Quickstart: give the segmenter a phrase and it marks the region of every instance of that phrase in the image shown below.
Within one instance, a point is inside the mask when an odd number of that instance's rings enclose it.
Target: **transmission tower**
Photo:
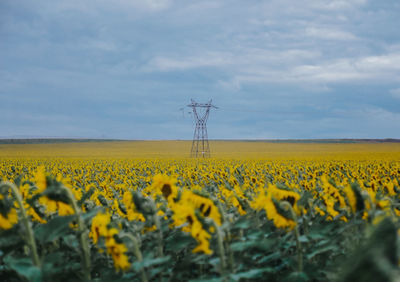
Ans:
[[[192,98],[191,100],[191,104],[187,105],[188,107],[192,108],[192,110],[196,125],[192,144],[191,153],[191,157],[210,157],[210,152],[207,131],[206,125],[210,110],[212,107],[217,109],[217,107],[211,104],[212,100],[204,104],[195,102]]]

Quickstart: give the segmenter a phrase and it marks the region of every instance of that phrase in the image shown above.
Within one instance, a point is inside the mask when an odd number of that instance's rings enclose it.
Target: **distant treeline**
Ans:
[[[210,139],[210,141],[235,142],[260,142],[283,143],[400,143],[400,139],[387,138],[385,139],[256,139],[258,140],[250,139]],[[17,138],[13,139],[0,139],[0,144],[36,144],[59,143],[73,143],[96,142],[126,141],[132,142],[135,141],[147,141],[145,140],[130,140],[108,139],[100,139],[58,138],[28,138],[24,139]],[[150,141],[164,141],[162,140],[147,140]],[[176,140],[179,141],[193,141],[191,140]],[[173,140],[167,140],[170,141],[175,141]]]
[[[263,140],[242,140],[240,141],[253,142],[263,142],[284,143],[400,143],[400,139],[386,138],[384,139],[277,139],[271,140],[267,139]]]

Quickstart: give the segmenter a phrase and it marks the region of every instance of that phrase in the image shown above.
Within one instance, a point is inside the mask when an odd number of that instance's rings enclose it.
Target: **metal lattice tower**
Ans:
[[[196,125],[192,144],[191,153],[191,157],[210,157],[210,150],[209,146],[207,130],[206,125],[209,114],[211,108],[218,108],[211,104],[212,100],[204,104],[195,102],[192,98],[191,100],[191,104],[187,105],[188,107],[192,108],[193,114],[195,121]]]

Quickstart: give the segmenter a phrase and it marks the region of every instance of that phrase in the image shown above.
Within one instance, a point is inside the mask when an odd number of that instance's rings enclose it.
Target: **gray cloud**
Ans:
[[[398,137],[399,128],[400,35],[398,31],[400,6],[395,0],[381,2],[362,0],[303,0],[299,1],[275,0],[262,2],[251,0],[245,4],[241,1],[126,0],[108,1],[19,1],[3,0],[0,5],[0,110],[5,113],[5,122],[0,126],[1,136],[30,135],[155,139],[192,138],[192,121],[187,113],[184,119],[178,109],[194,98],[202,102],[212,97],[221,110],[213,112],[210,118],[209,130],[211,138],[299,138],[348,137]]]

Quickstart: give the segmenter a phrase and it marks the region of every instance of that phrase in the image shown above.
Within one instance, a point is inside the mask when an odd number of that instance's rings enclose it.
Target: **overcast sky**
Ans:
[[[0,0],[0,137],[72,137],[138,139],[191,139],[193,134],[193,119],[188,107],[183,113],[178,109],[188,104],[192,98],[199,102],[207,102],[210,98],[219,109],[211,111],[208,123],[208,133],[210,139],[314,138],[400,138],[400,0],[375,1],[371,0],[214,0],[210,1],[166,0],[56,0],[39,1]]]

